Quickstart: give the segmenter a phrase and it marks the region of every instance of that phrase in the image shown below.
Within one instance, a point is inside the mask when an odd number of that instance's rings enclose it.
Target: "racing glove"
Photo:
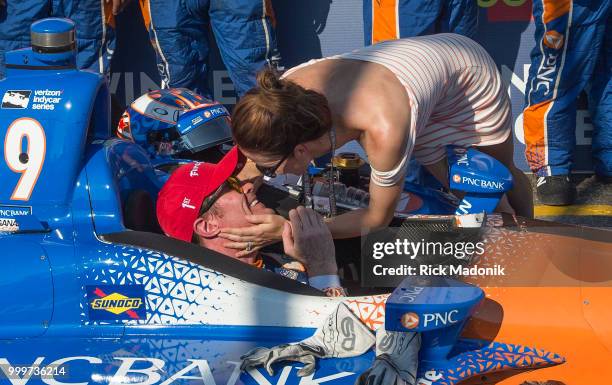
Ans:
[[[270,376],[275,375],[272,366],[275,362],[288,361],[300,362],[305,365],[297,373],[299,377],[311,375],[314,371],[317,358],[327,358],[336,357],[340,358],[357,356],[364,353],[373,346],[376,341],[375,337],[368,327],[364,325],[344,303],[340,303],[335,310],[325,321],[324,325],[317,329],[313,336],[293,344],[284,344],[269,348],[256,348],[241,356],[241,371],[247,370],[259,366],[264,366]]]
[[[380,327],[377,331],[376,336],[376,357],[372,366],[358,377],[355,385],[414,385],[416,381],[416,377],[418,366],[418,355],[421,343],[421,337],[419,333],[403,332],[396,332],[386,331],[384,327]]]

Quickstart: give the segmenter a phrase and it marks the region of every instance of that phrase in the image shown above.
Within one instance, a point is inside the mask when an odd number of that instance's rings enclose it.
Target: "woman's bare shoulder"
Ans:
[[[312,89],[326,96],[337,124],[348,129],[362,131],[361,142],[368,153],[384,154],[380,168],[395,162],[402,156],[407,142],[407,134],[410,128],[410,102],[404,87],[395,76],[383,66],[373,63],[349,59],[322,60],[292,72],[287,78],[308,89]]]
[[[349,92],[347,96],[347,114],[351,116],[347,117],[351,124],[369,132],[376,133],[378,137],[392,139],[403,137],[403,130],[410,128],[410,102],[403,87],[384,79],[370,79],[364,81]]]
[[[377,82],[369,82],[359,89],[355,91],[352,97],[346,120],[347,124],[364,132],[361,141],[370,159],[377,168],[383,170],[393,168],[401,159],[404,154],[410,130],[411,122],[410,102],[403,86],[382,79]]]

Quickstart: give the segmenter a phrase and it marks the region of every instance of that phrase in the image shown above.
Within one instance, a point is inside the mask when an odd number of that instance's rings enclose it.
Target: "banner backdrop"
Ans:
[[[273,4],[277,19],[277,38],[283,66],[288,68],[308,60],[353,50],[363,46],[363,9],[361,0],[310,0],[306,1],[284,0],[274,0]],[[528,171],[524,155],[522,120],[525,86],[530,62],[529,56],[534,44],[534,26],[531,20],[531,0],[475,0],[480,8],[477,41],[485,47],[497,63],[511,97],[514,120],[515,150],[515,161],[521,169]],[[159,77],[156,70],[155,55],[150,45],[137,2],[133,1],[117,19],[118,45],[113,62],[110,83],[111,90],[122,104],[127,104],[143,93],[159,87]],[[592,128],[585,97],[581,95],[578,105],[576,129],[575,171],[591,171],[590,151]],[[209,79],[214,98],[230,107],[237,101],[233,86],[216,48],[211,49]],[[208,40],[214,45],[212,34]]]

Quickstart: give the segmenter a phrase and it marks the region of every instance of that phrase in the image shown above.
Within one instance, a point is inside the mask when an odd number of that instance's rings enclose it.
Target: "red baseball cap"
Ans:
[[[227,179],[244,166],[245,158],[235,145],[217,164],[201,162],[195,162],[181,166],[173,172],[159,193],[156,208],[159,224],[166,235],[191,243],[193,232],[193,223],[197,218],[203,201],[217,190]]]

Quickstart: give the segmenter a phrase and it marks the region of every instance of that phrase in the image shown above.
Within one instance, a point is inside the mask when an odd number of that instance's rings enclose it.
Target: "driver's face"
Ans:
[[[274,214],[273,210],[268,208],[262,203],[257,200],[256,194],[256,188],[252,182],[242,182],[241,185],[243,193],[241,194],[234,190],[229,190],[220,197],[216,202],[216,206],[223,214],[220,220],[220,227],[245,227],[253,225],[246,220],[245,216],[253,214]]]

